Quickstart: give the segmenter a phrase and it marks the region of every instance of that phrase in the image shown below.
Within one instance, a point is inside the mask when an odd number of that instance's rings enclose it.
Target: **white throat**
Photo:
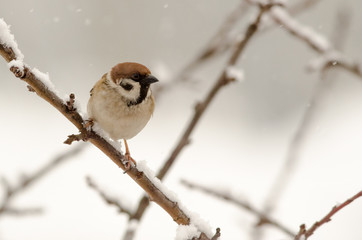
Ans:
[[[107,79],[108,83],[118,91],[126,100],[131,102],[135,102],[138,98],[140,96],[141,86],[139,82],[136,82],[131,79],[126,79],[128,78],[122,79],[117,79],[116,82],[112,81],[110,74],[110,71],[107,75]],[[121,86],[121,84],[125,86],[131,86],[133,87],[129,90],[126,90],[125,88]]]

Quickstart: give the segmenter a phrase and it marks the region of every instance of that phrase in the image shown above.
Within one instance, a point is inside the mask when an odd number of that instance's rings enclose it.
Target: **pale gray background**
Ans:
[[[224,188],[241,195],[260,208],[271,185],[282,165],[288,143],[304,110],[308,107],[310,97],[319,75],[305,72],[307,63],[317,56],[311,49],[279,28],[257,36],[248,47],[239,65],[245,72],[245,82],[230,85],[221,91],[206,113],[192,137],[192,143],[181,155],[166,180],[167,186],[176,191],[186,206],[208,220],[213,228],[221,227],[223,239],[249,239],[256,219],[245,211],[200,193],[186,189],[178,183],[181,178],[219,188]],[[174,1],[159,0],[153,1],[82,1],[78,0],[52,1],[10,1],[0,0],[0,16],[9,24],[24,55],[26,63],[50,74],[51,79],[62,96],[74,92],[84,111],[92,85],[117,62],[136,61],[147,65],[161,81],[168,81],[202,49],[224,19],[239,1],[194,0]],[[296,231],[301,223],[311,224],[322,217],[335,204],[343,201],[361,189],[362,94],[361,79],[341,71],[325,95],[304,146],[299,166],[289,183],[288,188],[273,216]],[[126,217],[116,213],[115,209],[106,205],[85,183],[85,175],[91,175],[109,191],[124,197],[135,206],[142,191],[95,147],[89,146],[85,153],[62,166],[17,199],[16,207],[41,206],[45,211],[43,215],[23,217],[4,217],[0,219],[0,239],[8,240],[25,239],[119,239],[125,229]],[[47,103],[27,90],[24,83],[14,78],[3,60],[0,69],[0,106],[2,111],[0,125],[0,175],[15,184],[20,173],[30,173],[49,160],[52,156],[70,148],[61,143],[77,130]],[[202,98],[221,71],[226,55],[204,66],[195,75],[201,82],[193,85],[179,86],[165,93],[158,99],[154,116],[143,132],[129,142],[133,156],[136,160],[146,160],[152,169],[157,170],[175,144],[192,112],[193,103]],[[351,24],[344,49],[346,55],[361,62],[361,42],[362,2],[357,0],[323,0],[314,7],[296,18],[329,38],[335,25],[337,12],[345,8],[351,16]],[[340,212],[332,221],[316,232],[315,239],[361,239],[362,198]],[[176,225],[162,209],[154,205],[147,211],[136,239],[173,239]],[[268,239],[287,239],[283,233],[268,227]],[[253,18],[249,12],[240,25],[240,31]]]

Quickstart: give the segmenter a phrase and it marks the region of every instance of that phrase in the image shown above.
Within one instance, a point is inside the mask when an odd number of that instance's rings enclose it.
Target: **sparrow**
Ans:
[[[153,76],[148,68],[138,63],[130,62],[124,62],[116,65],[98,81],[90,91],[90,98],[87,107],[88,116],[91,123],[97,122],[103,130],[105,130],[113,140],[117,141],[123,138],[125,146],[125,150],[126,170],[130,169],[132,163],[136,166],[135,160],[131,157],[127,141],[137,135],[143,129],[150,119],[153,113],[155,105],[154,100],[150,86],[153,83],[158,82],[158,79]]]

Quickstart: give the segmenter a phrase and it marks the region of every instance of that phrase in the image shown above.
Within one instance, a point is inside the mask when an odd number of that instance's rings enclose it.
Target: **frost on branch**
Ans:
[[[0,18],[0,43],[6,46],[6,47],[11,48],[15,55],[16,60],[23,62],[24,56],[19,49],[18,46],[17,42],[16,42],[13,34],[11,34],[10,30],[10,26],[5,23],[4,19]]]
[[[273,19],[295,35],[299,36],[300,38],[304,39],[309,42],[310,46],[311,45],[320,52],[325,52],[331,49],[331,46],[327,39],[323,36],[315,31],[311,28],[302,25],[289,15],[289,13],[281,7],[273,7],[270,13]]]
[[[10,30],[10,26],[6,24],[6,22],[1,17],[0,22],[0,44],[6,47],[5,52],[9,50],[13,52],[14,56],[13,56],[7,61],[11,61],[8,64],[9,69],[18,77],[24,77],[25,73],[24,72],[24,68],[27,67],[23,62],[24,56],[20,50],[16,41],[13,34],[11,34]],[[35,76],[37,78],[50,90],[55,93],[56,93],[55,87],[51,81],[50,81],[48,73],[44,73],[35,68],[34,67],[31,71]]]
[[[180,209],[189,217],[190,217],[190,224],[189,224],[187,229],[191,231],[190,229],[196,229],[196,230],[200,236],[201,232],[202,232],[209,236],[212,236],[212,229],[210,225],[197,214],[193,212],[192,212],[185,207],[178,198],[178,196],[172,191],[167,188],[155,175],[155,174],[152,169],[150,169],[147,165],[146,161],[139,161],[137,164],[137,168],[138,170],[143,172],[151,181],[155,186],[163,192],[168,199],[172,201],[179,206]],[[186,231],[182,228],[181,229],[181,233],[182,232]]]
[[[198,238],[200,234],[200,233],[197,228],[193,225],[189,225],[187,226],[183,225],[179,225],[177,229],[176,234],[175,240],[187,240],[191,239],[195,237]]]
[[[57,93],[57,92],[54,85],[50,80],[49,75],[48,73],[44,73],[37,69],[38,68],[34,68],[33,67],[32,72],[46,87],[51,91],[55,93]]]
[[[238,68],[234,66],[228,66],[226,69],[226,77],[231,80],[234,81],[242,82],[244,79],[244,74],[243,70]]]

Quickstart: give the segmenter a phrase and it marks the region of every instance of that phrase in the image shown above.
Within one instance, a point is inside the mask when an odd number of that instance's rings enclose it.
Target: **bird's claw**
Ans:
[[[131,157],[129,153],[125,153],[125,169],[124,173],[128,173],[126,172],[131,169],[131,168],[136,166],[136,161]]]
[[[86,120],[86,122],[84,126],[87,130],[89,130],[93,127],[94,123],[94,120],[92,118],[88,118],[90,119]]]

